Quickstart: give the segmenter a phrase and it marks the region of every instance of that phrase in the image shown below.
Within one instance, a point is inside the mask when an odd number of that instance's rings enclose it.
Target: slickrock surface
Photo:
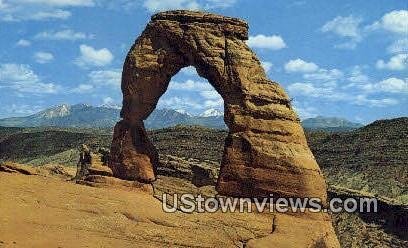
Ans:
[[[132,190],[116,187],[108,187],[98,188],[81,185],[52,176],[26,175],[15,172],[0,172],[0,247],[209,247],[269,247],[273,244],[280,244],[274,247],[338,247],[329,217],[324,214],[316,214],[292,215],[268,213],[198,213],[188,214],[180,212],[172,213],[163,212],[161,202],[144,191]]]
[[[70,179],[75,173],[77,169],[70,167],[66,167],[59,165],[47,165],[39,166],[35,167],[17,163],[13,162],[5,161],[7,162],[0,162],[0,172],[21,174],[26,175],[50,176],[52,176],[64,179]]]
[[[111,150],[111,168],[115,177],[143,182],[151,182],[155,180],[158,154],[154,146],[148,138],[144,127],[143,122],[155,108],[160,97],[167,89],[170,79],[183,67],[194,66],[200,76],[205,77],[223,98],[225,106],[225,122],[229,129],[216,190],[221,194],[232,196],[265,197],[272,193],[276,196],[293,197],[318,197],[325,201],[327,196],[324,178],[306,141],[304,133],[297,116],[291,107],[289,98],[280,85],[267,78],[260,62],[244,41],[248,38],[248,24],[242,20],[206,13],[187,11],[169,11],[154,15],[152,19],[130,50],[125,61],[122,80],[123,106],[121,113],[123,120],[116,124]]]

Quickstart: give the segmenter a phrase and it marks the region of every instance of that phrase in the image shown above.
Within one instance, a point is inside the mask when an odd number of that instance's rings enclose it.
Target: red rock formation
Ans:
[[[116,177],[147,182],[155,180],[155,167],[157,163],[157,152],[145,133],[143,122],[155,108],[159,99],[167,89],[170,79],[183,67],[194,66],[200,76],[206,78],[219,94],[223,97],[225,106],[225,122],[230,130],[226,142],[217,189],[221,194],[235,196],[263,197],[269,195],[289,197],[318,197],[326,201],[326,185],[321,172],[307,144],[304,133],[297,116],[291,106],[289,98],[280,85],[268,79],[258,59],[245,42],[248,37],[248,24],[241,20],[207,13],[184,11],[170,11],[156,14],[128,53],[124,66],[122,79],[123,107],[121,113],[123,120],[116,124],[112,145],[110,166]]]

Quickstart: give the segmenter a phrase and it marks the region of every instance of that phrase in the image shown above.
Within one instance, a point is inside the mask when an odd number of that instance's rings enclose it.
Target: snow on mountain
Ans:
[[[175,111],[181,114],[183,114],[187,115],[191,117],[192,115],[188,112],[186,110],[180,109],[176,109]]]
[[[116,109],[120,110],[122,107],[119,105],[111,103],[106,103],[99,106],[100,107],[112,109]]]
[[[304,128],[313,129],[322,129],[337,128],[350,129],[354,129],[364,126],[361,124],[352,122],[346,119],[334,117],[328,117],[318,116],[314,118],[309,118],[302,121],[302,124]]]
[[[69,105],[65,104],[52,107],[35,114],[29,116],[0,119],[0,126],[27,127],[49,126],[64,127],[113,127],[116,122],[120,120],[120,107],[110,104],[106,104],[96,107],[84,104]],[[209,109],[198,116],[194,116],[183,110],[163,109],[155,109],[149,117],[144,121],[147,128],[153,129],[169,127],[179,125],[197,125],[215,128],[226,128],[222,117],[224,113],[215,109]]]
[[[222,116],[225,114],[221,111],[216,109],[208,109],[203,112],[203,113],[198,116],[201,117],[215,117]]]
[[[40,118],[41,117],[48,119],[67,116],[71,113],[71,106],[67,104],[63,104],[55,107],[50,108],[42,111],[37,114]]]

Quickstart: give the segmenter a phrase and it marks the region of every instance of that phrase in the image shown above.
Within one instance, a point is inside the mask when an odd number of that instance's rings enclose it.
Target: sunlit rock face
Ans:
[[[116,124],[111,150],[112,156],[110,166],[116,177],[143,182],[155,181],[155,171],[158,161],[158,153],[147,136],[143,122],[152,112],[169,85],[170,79],[183,67],[194,66],[200,76],[206,78],[224,100],[224,118],[230,132],[225,142],[225,146],[217,188],[218,192],[223,195],[249,197],[265,197],[270,195],[288,197],[318,197],[326,201],[326,185],[321,172],[307,144],[304,133],[297,116],[291,107],[289,98],[280,85],[268,79],[260,62],[245,42],[248,37],[248,24],[242,20],[208,13],[185,11],[171,11],[159,13],[153,16],[143,32],[129,51],[124,64],[122,80],[123,106],[121,113],[122,120]]]

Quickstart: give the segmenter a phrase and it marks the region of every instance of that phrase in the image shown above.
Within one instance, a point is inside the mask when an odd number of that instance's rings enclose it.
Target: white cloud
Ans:
[[[273,65],[271,62],[267,61],[261,61],[261,64],[262,66],[265,71],[265,73],[267,73],[272,69]]]
[[[7,4],[4,2],[2,1],[4,0],[0,0],[0,10],[5,9],[7,8]]]
[[[362,106],[375,107],[386,107],[396,105],[399,103],[398,100],[390,98],[378,99],[368,99],[367,96],[363,95],[356,95],[358,96],[354,97],[353,102],[354,104]]]
[[[279,50],[287,47],[287,46],[281,36],[275,35],[268,36],[261,34],[254,36],[250,36],[247,42],[248,46],[252,48],[259,48],[275,50]]]
[[[330,86],[321,85],[317,86],[316,84],[308,83],[295,83],[288,86],[288,89],[291,94],[291,95],[298,96],[303,96],[317,98],[325,99],[331,101],[341,101],[350,100],[351,97],[349,93],[342,92],[336,89],[335,86]]]
[[[158,106],[161,108],[167,108],[178,109],[187,110],[191,109],[200,110],[211,108],[213,108],[222,109],[224,103],[222,98],[218,99],[209,99],[202,101],[188,97],[180,97],[177,96],[173,97],[163,97],[159,99]]]
[[[186,75],[191,76],[197,75],[197,72],[195,67],[193,66],[187,66],[189,67],[185,67],[180,70],[180,73],[182,73]]]
[[[344,37],[358,38],[361,36],[359,28],[359,26],[361,22],[361,18],[358,18],[351,16],[346,17],[338,16],[332,20],[323,25],[321,29],[322,32],[331,32],[337,35]]]
[[[71,12],[63,10],[57,9],[56,10],[48,11],[40,11],[31,15],[30,18],[30,19],[35,20],[39,20],[56,19],[69,19],[67,18],[71,17]]]
[[[106,48],[105,48],[98,50],[90,46],[88,46],[83,44],[81,45],[80,46],[80,51],[81,55],[75,61],[76,64],[81,67],[98,66],[105,66],[111,63],[114,57],[112,53]]]
[[[200,91],[200,95],[205,98],[207,99],[216,100],[221,99],[221,96],[214,90],[206,90],[201,92]]]
[[[13,22],[29,20],[41,21],[45,20],[56,19],[67,19],[71,16],[71,12],[65,10],[59,9],[52,9],[46,8],[44,9],[36,7],[34,9],[36,10],[29,10],[30,8],[22,8],[21,6],[17,6],[16,8],[0,10],[1,15],[0,20],[8,22]]]
[[[351,41],[347,41],[343,43],[337,44],[334,45],[334,48],[349,50],[352,50],[356,48],[359,41],[353,40],[349,40]]]
[[[325,24],[321,27],[321,31],[325,33],[329,32],[341,37],[346,38],[351,39],[343,43],[337,44],[335,46],[336,48],[345,49],[354,49],[358,42],[362,41],[362,35],[360,25],[363,19],[350,16],[346,17],[338,16],[333,19]]]
[[[43,82],[35,72],[28,65],[18,64],[0,64],[0,88],[10,89],[16,92],[23,93],[48,94],[57,93],[61,88],[60,86],[52,83],[47,83]]]
[[[299,95],[315,97],[321,97],[327,95],[333,94],[333,90],[330,88],[316,87],[314,84],[310,83],[293,83],[288,86],[288,90],[291,94],[295,95]]]
[[[204,105],[204,109],[212,108],[223,109],[224,103],[223,99],[221,98],[217,99],[211,100],[205,100]]]
[[[31,42],[29,40],[21,39],[16,43],[16,46],[23,47],[27,47],[31,46]]]
[[[300,73],[304,73],[303,78],[308,80],[323,81],[334,81],[339,79],[343,77],[343,72],[337,69],[327,69],[321,68],[316,64],[312,62],[307,62],[299,58],[297,59],[288,61],[284,66],[285,71],[289,73],[299,72]]]
[[[94,86],[90,84],[81,84],[79,85],[73,89],[72,88],[71,92],[76,93],[88,93],[93,91],[94,90]]]
[[[297,101],[293,101],[293,107],[295,111],[302,120],[309,118],[312,118],[318,116],[319,112],[315,107],[310,106],[307,104],[301,104],[301,103]]]
[[[404,80],[393,77],[380,81],[377,85],[377,86],[380,90],[384,92],[397,93],[408,93],[408,79],[406,79]]]
[[[371,25],[372,26],[366,27],[370,30],[374,30],[381,29],[394,33],[404,35],[408,34],[408,11],[406,10],[395,10],[385,14],[380,20]]]
[[[212,9],[227,8],[233,6],[236,2],[236,0],[204,0],[200,1],[194,0],[145,0],[143,3],[143,7],[147,9],[147,10],[151,12],[155,12],[167,10],[182,9],[194,10],[205,9]],[[122,1],[122,5],[129,7],[135,7],[134,4],[129,3],[129,1]]]
[[[3,84],[6,80],[13,81],[17,81],[15,82],[22,81],[39,81],[38,77],[31,69],[28,65],[10,64],[0,64],[0,79]]]
[[[204,108],[202,102],[201,104],[192,99],[188,97],[173,97],[165,98],[167,97],[163,97],[159,99],[158,106],[161,108],[183,109],[187,109],[191,108],[196,109],[202,109]]]
[[[90,0],[13,0],[8,2],[2,1],[0,3],[0,20],[7,21],[37,20],[62,19],[66,19],[71,16],[71,12],[63,9],[65,8],[80,7],[90,7],[95,5],[94,1]]]
[[[171,81],[169,85],[168,90],[176,90],[190,92],[195,92],[199,94],[203,98],[203,101],[197,101],[201,99],[199,98],[182,97],[184,98],[177,97],[165,98],[160,103],[166,106],[177,109],[186,109],[191,108],[198,109],[217,108],[222,107],[224,103],[222,97],[218,93],[208,82],[200,81],[196,81],[189,79],[183,82]]]
[[[200,6],[195,0],[145,0],[143,4],[144,7],[151,12],[155,12],[174,9],[182,9],[197,10],[201,7]]]
[[[291,94],[295,96],[303,96],[315,98],[324,99],[335,102],[340,101],[345,102],[356,105],[372,107],[385,107],[395,105],[399,103],[398,100],[391,98],[376,99],[372,99],[368,98],[366,94],[355,94],[348,92],[341,92],[339,89],[327,87],[318,87],[311,83],[295,83],[288,86],[288,89]]]
[[[389,46],[388,45],[387,51],[390,53],[408,53],[408,38],[403,38],[405,39],[399,39],[395,41]]]
[[[68,7],[87,6],[94,6],[94,4],[95,4],[93,0],[14,0],[13,3],[18,4],[34,4],[50,6],[63,7]]]
[[[313,72],[318,70],[319,68],[315,63],[311,62],[307,62],[299,58],[297,59],[288,61],[284,66],[286,72]]]
[[[198,93],[202,97],[197,97],[193,98],[188,96],[180,97],[179,96],[169,97],[163,96],[159,101],[159,106],[163,108],[168,108],[189,110],[190,109],[201,110],[211,108],[222,108],[224,103],[222,98],[209,83],[205,82],[191,80],[187,80],[183,82],[177,82],[171,81],[168,90],[178,90],[190,92],[194,92]]]
[[[386,93],[401,94],[408,93],[408,79],[401,79],[393,77],[383,80],[377,83],[372,83],[370,78],[362,72],[362,68],[359,66],[355,66],[352,70],[347,80],[351,82],[350,84],[346,85],[343,89],[355,88],[352,90],[361,90],[362,94],[381,93]]]
[[[354,66],[351,72],[349,77],[348,78],[349,81],[353,83],[365,83],[369,81],[369,77],[365,74],[362,72],[362,68],[359,66]]]
[[[362,19],[351,16],[346,17],[338,16],[332,20],[327,22],[320,30],[325,33],[332,33],[343,38],[348,38],[348,40],[342,43],[334,45],[335,48],[350,49],[354,49],[358,43],[362,41],[363,37],[377,30],[382,30],[393,34],[406,36],[408,33],[408,10],[394,10],[383,15],[381,19],[370,25],[361,26]],[[405,39],[397,38],[401,41],[397,41],[387,49],[393,53],[400,52],[403,44],[407,43],[401,43]]]
[[[106,105],[113,105],[115,102],[113,98],[109,97],[105,97],[104,99],[103,97],[103,104]]]
[[[334,81],[342,78],[344,74],[343,73],[343,72],[337,69],[320,69],[317,71],[312,73],[308,73],[303,75],[304,78],[310,80],[329,81]]]
[[[44,107],[42,106],[30,104],[12,104],[10,105],[2,105],[0,108],[3,115],[1,118],[5,117],[4,118],[12,116],[14,117],[19,116],[25,116],[33,114],[38,112],[44,109]]]
[[[126,0],[114,0],[116,1],[108,0],[101,0],[97,1],[98,5],[101,6],[108,8],[106,9],[115,10],[126,11],[133,10],[137,8],[139,8],[140,9],[143,2],[144,1]]]
[[[53,54],[48,52],[37,52],[34,54],[34,58],[37,63],[43,64],[51,62],[54,58]]]
[[[206,9],[223,8],[227,8],[233,6],[236,2],[236,0],[207,0]]]
[[[345,76],[343,72],[336,69],[328,70],[320,68],[317,72],[303,74],[303,78],[310,80],[310,82],[300,82],[290,84],[287,88],[291,96],[297,97],[316,98],[334,102],[343,102],[355,105],[371,107],[385,107],[399,104],[399,99],[381,96],[379,94],[404,94],[408,93],[408,79],[400,79],[392,77],[381,81],[377,83],[370,83],[370,78],[363,73],[363,66],[354,66],[349,73]],[[345,81],[340,81],[341,79]]]
[[[284,67],[286,72],[297,72],[302,73],[302,77],[308,82],[294,83],[288,86],[288,90],[294,95],[299,95],[315,97],[325,97],[329,95],[331,96],[332,100],[339,100],[344,98],[346,96],[342,92],[336,91],[337,83],[338,80],[344,77],[343,72],[337,69],[327,69],[321,68],[316,64],[312,62],[307,62],[299,58],[298,59],[292,60],[286,63]]]
[[[66,30],[56,31],[46,31],[39,33],[35,36],[35,39],[46,40],[68,40],[72,41],[79,40],[90,39],[94,36],[79,32],[75,32],[74,30],[68,29],[64,29]]]
[[[121,83],[122,71],[119,69],[112,69],[110,70],[99,70],[90,72],[88,75],[91,84],[97,87],[106,86],[110,86],[116,88],[120,88]]]
[[[175,90],[194,91],[199,91],[197,92],[203,91],[207,91],[214,90],[212,86],[207,82],[190,80],[190,79],[183,82],[179,82],[171,81],[169,85],[169,89]]]
[[[0,20],[7,21],[39,20],[62,19],[66,19],[71,16],[71,12],[66,9],[73,9],[71,8],[101,6],[109,9],[124,10],[136,10],[142,7],[151,12],[155,12],[176,9],[182,9],[197,10],[202,9],[206,10],[227,8],[233,6],[236,2],[236,0],[142,0],[138,1],[130,0],[118,0],[114,1],[102,0],[12,0],[7,2],[0,0]]]
[[[93,92],[98,89],[105,87],[110,87],[112,91],[112,89],[120,91],[121,79],[121,75],[122,73],[120,69],[110,69],[108,70],[98,70],[92,71],[88,73],[88,82],[80,84],[76,87],[72,89],[71,88],[71,92],[78,93],[86,93]]]
[[[387,62],[382,61],[384,60],[378,60],[376,64],[376,67],[379,69],[398,70],[404,70],[408,68],[408,54],[399,54],[389,58],[391,59]]]

